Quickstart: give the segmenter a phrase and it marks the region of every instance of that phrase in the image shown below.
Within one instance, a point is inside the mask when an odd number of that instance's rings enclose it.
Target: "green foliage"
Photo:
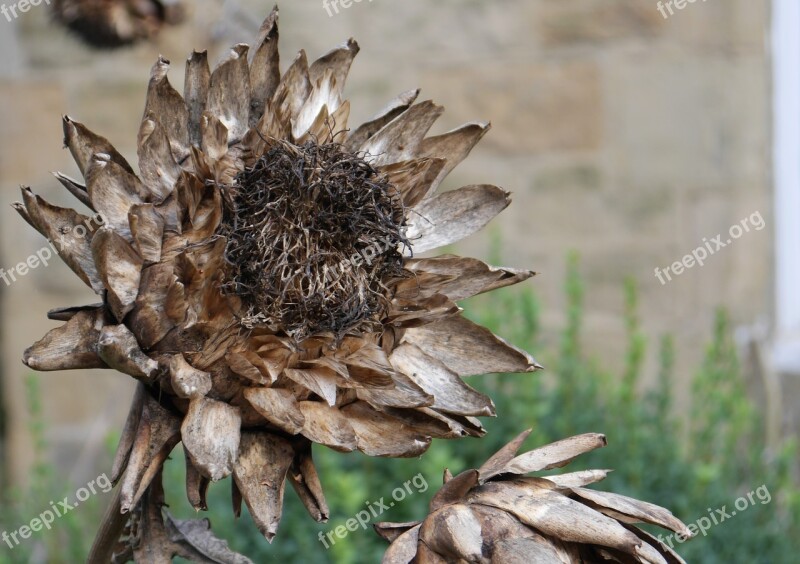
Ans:
[[[520,375],[491,375],[470,379],[470,384],[495,398],[499,418],[484,421],[489,434],[481,440],[436,441],[422,458],[410,460],[373,459],[359,454],[342,455],[323,448],[314,451],[332,514],[329,524],[314,524],[291,489],[287,488],[284,517],[276,540],[270,545],[260,537],[244,508],[241,520],[232,519],[229,480],[210,486],[208,515],[217,534],[256,562],[378,563],[386,545],[369,529],[350,532],[327,550],[317,535],[334,530],[370,503],[391,501],[392,491],[421,472],[430,487],[425,492],[413,493],[374,520],[407,521],[426,515],[428,501],[441,484],[442,469],[449,467],[454,473],[478,465],[526,427],[535,429],[524,447],[531,448],[578,433],[605,432],[610,445],[576,460],[567,470],[593,467],[616,469],[596,487],[664,505],[689,525],[724,507],[729,515],[739,497],[753,492],[746,508],[688,542],[673,544],[688,562],[721,563],[795,562],[800,545],[800,494],[792,476],[796,447],[787,441],[777,453],[765,454],[761,419],[746,395],[728,318],[724,310],[719,310],[704,360],[691,379],[691,406],[676,407],[675,348],[672,336],[663,336],[652,353],[658,357],[658,371],[648,379],[645,364],[649,345],[639,324],[636,285],[630,280],[624,285],[627,346],[620,373],[613,373],[584,353],[581,344],[584,287],[577,255],[569,256],[565,286],[567,302],[564,327],[557,341],[541,331],[540,306],[531,283],[474,298],[465,302],[466,315],[523,348],[532,351],[547,369],[543,372]],[[164,472],[170,511],[182,518],[197,516],[186,501],[183,486],[184,464],[178,450]],[[87,541],[95,531],[92,525],[80,532]],[[56,544],[62,541],[42,535],[41,541]]]
[[[29,526],[32,519],[39,517],[42,512],[50,510],[62,500],[68,498],[71,505],[75,499],[75,492],[81,485],[70,484],[64,477],[56,475],[56,469],[47,459],[46,423],[41,402],[42,394],[38,375],[30,374],[25,378],[27,408],[29,413],[28,429],[31,437],[34,459],[29,483],[26,488],[2,492],[0,518],[0,532],[11,534],[23,526]],[[0,564],[21,564],[33,562],[46,562],[54,564],[65,564],[84,561],[90,546],[103,510],[102,504],[107,502],[94,495],[73,510],[55,518],[50,528],[32,532],[30,538],[24,539],[18,536],[19,544],[10,539],[13,549],[0,539]]]

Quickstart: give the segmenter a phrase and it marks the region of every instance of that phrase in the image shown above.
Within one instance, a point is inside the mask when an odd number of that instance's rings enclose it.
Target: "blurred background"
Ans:
[[[758,503],[677,549],[691,562],[792,562],[800,548],[800,500],[795,443],[800,426],[800,46],[800,4],[795,0],[470,0],[365,0],[326,8],[322,0],[288,0],[279,5],[283,67],[303,47],[313,59],[352,36],[362,47],[348,81],[352,125],[367,120],[399,92],[421,86],[421,96],[446,106],[434,134],[474,120],[492,121],[492,131],[447,181],[447,188],[490,182],[513,192],[514,204],[486,229],[452,250],[539,273],[532,282],[463,303],[470,316],[532,353],[548,370],[531,375],[494,375],[469,382],[495,398],[499,418],[485,423],[490,434],[481,441],[437,442],[421,460],[389,461],[317,451],[332,513],[330,523],[316,526],[288,490],[285,519],[272,546],[230,515],[227,481],[211,486],[211,519],[218,534],[255,562],[375,562],[384,548],[371,530],[353,532],[326,550],[318,538],[421,471],[431,486],[379,517],[397,522],[421,516],[447,465],[455,472],[477,465],[524,428],[535,428],[527,447],[586,431],[606,432],[610,446],[571,467],[617,468],[603,487],[668,506],[688,524],[764,485],[771,491],[770,503]],[[106,137],[133,163],[149,70],[160,54],[173,61],[171,83],[182,92],[183,62],[192,49],[209,49],[212,61],[237,42],[250,42],[273,3],[251,0],[188,1],[182,24],[165,27],[151,40],[115,50],[94,50],[53,22],[46,1],[0,21],[0,267],[9,270],[46,244],[10,207],[24,184],[58,206],[75,204],[50,173],[80,174],[62,144],[61,116],[67,114]],[[54,263],[0,286],[0,530],[14,529],[107,470],[133,389],[132,379],[104,371],[34,374],[20,363],[22,351],[56,324],[44,316],[49,308],[93,302],[94,298],[63,263]],[[103,493],[12,550],[0,544],[0,562],[81,562],[110,495]],[[663,271],[711,240],[744,220],[752,227],[697,265]],[[183,462],[168,463],[167,498],[175,514],[190,515],[182,488]]]

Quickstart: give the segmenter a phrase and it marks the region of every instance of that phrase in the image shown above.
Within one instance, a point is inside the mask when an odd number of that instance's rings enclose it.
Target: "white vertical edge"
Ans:
[[[771,46],[773,86],[773,168],[774,192],[775,284],[775,332],[776,341],[775,364],[796,371],[800,370],[800,0],[773,0]]]

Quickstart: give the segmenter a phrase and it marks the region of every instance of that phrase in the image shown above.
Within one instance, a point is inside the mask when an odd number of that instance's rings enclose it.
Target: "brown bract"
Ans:
[[[64,322],[25,352],[24,363],[38,370],[113,368],[141,382],[115,458],[113,474],[121,489],[120,510],[136,510],[172,448],[182,441],[187,463],[187,495],[195,508],[204,509],[208,481],[234,476],[234,507],[245,501],[262,533],[270,540],[277,531],[286,478],[291,483],[315,520],[326,520],[328,511],[311,455],[312,442],[345,452],[359,450],[373,456],[414,457],[425,451],[432,439],[484,435],[478,416],[494,416],[493,401],[467,384],[463,377],[491,372],[531,372],[540,367],[531,356],[463,317],[457,301],[528,279],[533,272],[490,266],[478,260],[451,256],[412,258],[413,253],[448,245],[477,231],[510,203],[507,191],[481,184],[441,193],[440,184],[489,129],[487,124],[470,124],[439,136],[426,136],[443,109],[430,102],[414,103],[419,91],[404,92],[368,123],[348,129],[349,103],[343,99],[344,82],[359,47],[352,39],[310,64],[302,51],[281,74],[278,56],[278,9],[267,16],[255,45],[236,45],[212,72],[205,53],[194,52],[187,61],[184,95],[177,93],[167,76],[170,62],[160,57],[152,69],[138,141],[138,174],[110,142],[69,117],[63,120],[65,142],[85,180],[78,181],[57,173],[58,181],[96,214],[95,219],[45,202],[26,188],[16,210],[47,238],[74,233],[77,226],[88,225],[83,237],[69,236],[57,251],[77,276],[103,298],[100,304],[52,311],[50,317]]]
[[[588,470],[534,478],[525,474],[563,467],[580,455],[606,445],[605,435],[584,434],[550,444],[517,456],[517,451],[529,434],[529,429],[498,452],[479,469],[466,471],[455,477],[445,470],[445,484],[431,501],[429,515],[422,521],[403,523],[379,523],[375,525],[377,533],[391,543],[383,559],[384,564],[464,562],[485,564],[536,564],[601,562],[663,564],[686,564],[671,548],[635,525],[640,522],[660,526],[686,538],[692,537],[691,530],[667,510],[655,505],[624,496],[585,487],[605,478],[609,470]]]

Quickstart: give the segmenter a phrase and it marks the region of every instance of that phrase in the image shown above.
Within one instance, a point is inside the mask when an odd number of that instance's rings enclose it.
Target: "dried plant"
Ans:
[[[180,23],[185,18],[185,7],[180,0],[52,0],[51,10],[55,20],[72,31],[88,44],[98,48],[111,48],[129,44],[154,37],[164,25],[172,25]]]
[[[187,61],[184,96],[167,79],[169,62],[161,57],[153,67],[138,141],[139,175],[108,140],[67,116],[63,121],[65,140],[85,180],[55,174],[60,183],[98,216],[93,220],[73,210],[53,206],[25,187],[18,213],[47,238],[58,242],[59,256],[102,299],[102,303],[50,311],[49,318],[66,322],[25,351],[24,363],[37,370],[113,368],[140,381],[113,465],[112,478],[119,490],[89,560],[106,562],[113,551],[147,562],[166,560],[186,547],[169,536],[164,520],[151,517],[154,504],[161,512],[160,469],[172,449],[182,441],[187,463],[186,493],[194,508],[205,509],[208,483],[232,475],[233,503],[237,516],[244,500],[262,534],[271,541],[280,521],[285,480],[290,482],[314,519],[324,521],[329,513],[312,459],[312,442],[346,452],[357,449],[371,456],[416,457],[427,449],[432,439],[484,435],[478,416],[495,415],[492,401],[466,384],[461,377],[493,372],[531,372],[539,367],[533,358],[462,316],[458,300],[526,280],[533,272],[493,267],[477,260],[448,255],[416,259],[412,255],[445,246],[476,232],[509,204],[509,194],[496,186],[477,185],[441,192],[441,182],[467,155],[488,130],[488,124],[471,123],[443,135],[425,136],[443,109],[429,101],[414,104],[419,91],[404,92],[369,122],[350,130],[347,125],[350,107],[341,94],[358,46],[353,39],[310,64],[302,50],[283,74],[279,71],[277,7],[265,20],[253,50],[241,43],[211,72],[205,52],[194,52]],[[124,545],[113,548],[130,512],[149,526],[128,527]]]
[[[661,526],[687,538],[693,536],[688,528],[667,510],[655,505],[621,495],[585,488],[607,477],[608,470],[588,470],[543,477],[525,477],[529,473],[563,467],[582,454],[607,445],[605,436],[598,434],[579,435],[518,455],[517,451],[529,434],[529,429],[504,447],[477,470],[468,470],[454,477],[445,470],[445,484],[430,502],[430,515],[420,522],[375,524],[376,532],[391,543],[383,560],[383,564],[434,563],[456,562],[473,563],[532,564],[610,562],[625,563],[676,564],[685,562],[670,548],[634,524],[645,523]]]

